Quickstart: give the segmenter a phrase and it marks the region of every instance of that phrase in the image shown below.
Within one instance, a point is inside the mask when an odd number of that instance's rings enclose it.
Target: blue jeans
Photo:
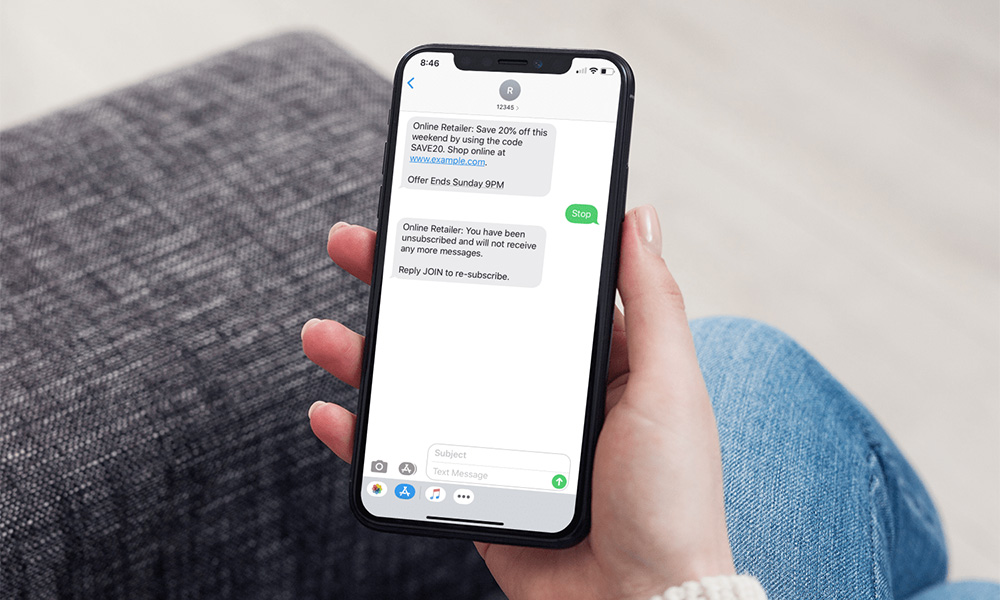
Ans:
[[[921,481],[875,418],[811,356],[786,335],[766,325],[740,318],[707,318],[691,322],[700,363],[713,403],[721,440],[728,528],[737,570],[757,576],[772,600],[818,598],[945,600],[955,598],[1000,598],[1000,586],[989,583],[946,584],[947,554],[939,517]]]

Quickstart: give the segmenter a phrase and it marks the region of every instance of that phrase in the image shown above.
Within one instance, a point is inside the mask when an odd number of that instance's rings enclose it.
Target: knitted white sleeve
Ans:
[[[662,595],[655,596],[650,600],[767,600],[766,595],[756,578],[748,575],[727,576],[705,577],[698,581],[690,581],[678,586],[667,589]]]

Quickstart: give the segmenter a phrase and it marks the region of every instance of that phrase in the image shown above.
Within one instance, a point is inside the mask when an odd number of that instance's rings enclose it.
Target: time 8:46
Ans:
[[[421,59],[419,63],[420,66],[424,66],[439,67],[440,63],[439,59]]]

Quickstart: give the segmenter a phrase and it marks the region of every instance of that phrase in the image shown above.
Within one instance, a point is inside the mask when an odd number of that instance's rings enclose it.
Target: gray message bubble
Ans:
[[[429,117],[414,117],[407,123],[402,185],[411,188],[532,196],[546,196],[550,190],[556,131],[552,124],[491,121]]]
[[[541,226],[535,226],[404,218],[398,224],[395,244],[393,277],[409,279],[523,287],[535,287],[541,282],[546,231]]]

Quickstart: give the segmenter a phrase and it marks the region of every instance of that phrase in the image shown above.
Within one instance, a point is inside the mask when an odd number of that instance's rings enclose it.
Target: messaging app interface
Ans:
[[[427,52],[416,55],[405,65],[389,204],[386,246],[370,402],[361,502],[375,516],[557,533],[570,524],[575,510],[621,78],[611,61],[577,57],[566,74],[466,71],[455,68],[453,54]]]

